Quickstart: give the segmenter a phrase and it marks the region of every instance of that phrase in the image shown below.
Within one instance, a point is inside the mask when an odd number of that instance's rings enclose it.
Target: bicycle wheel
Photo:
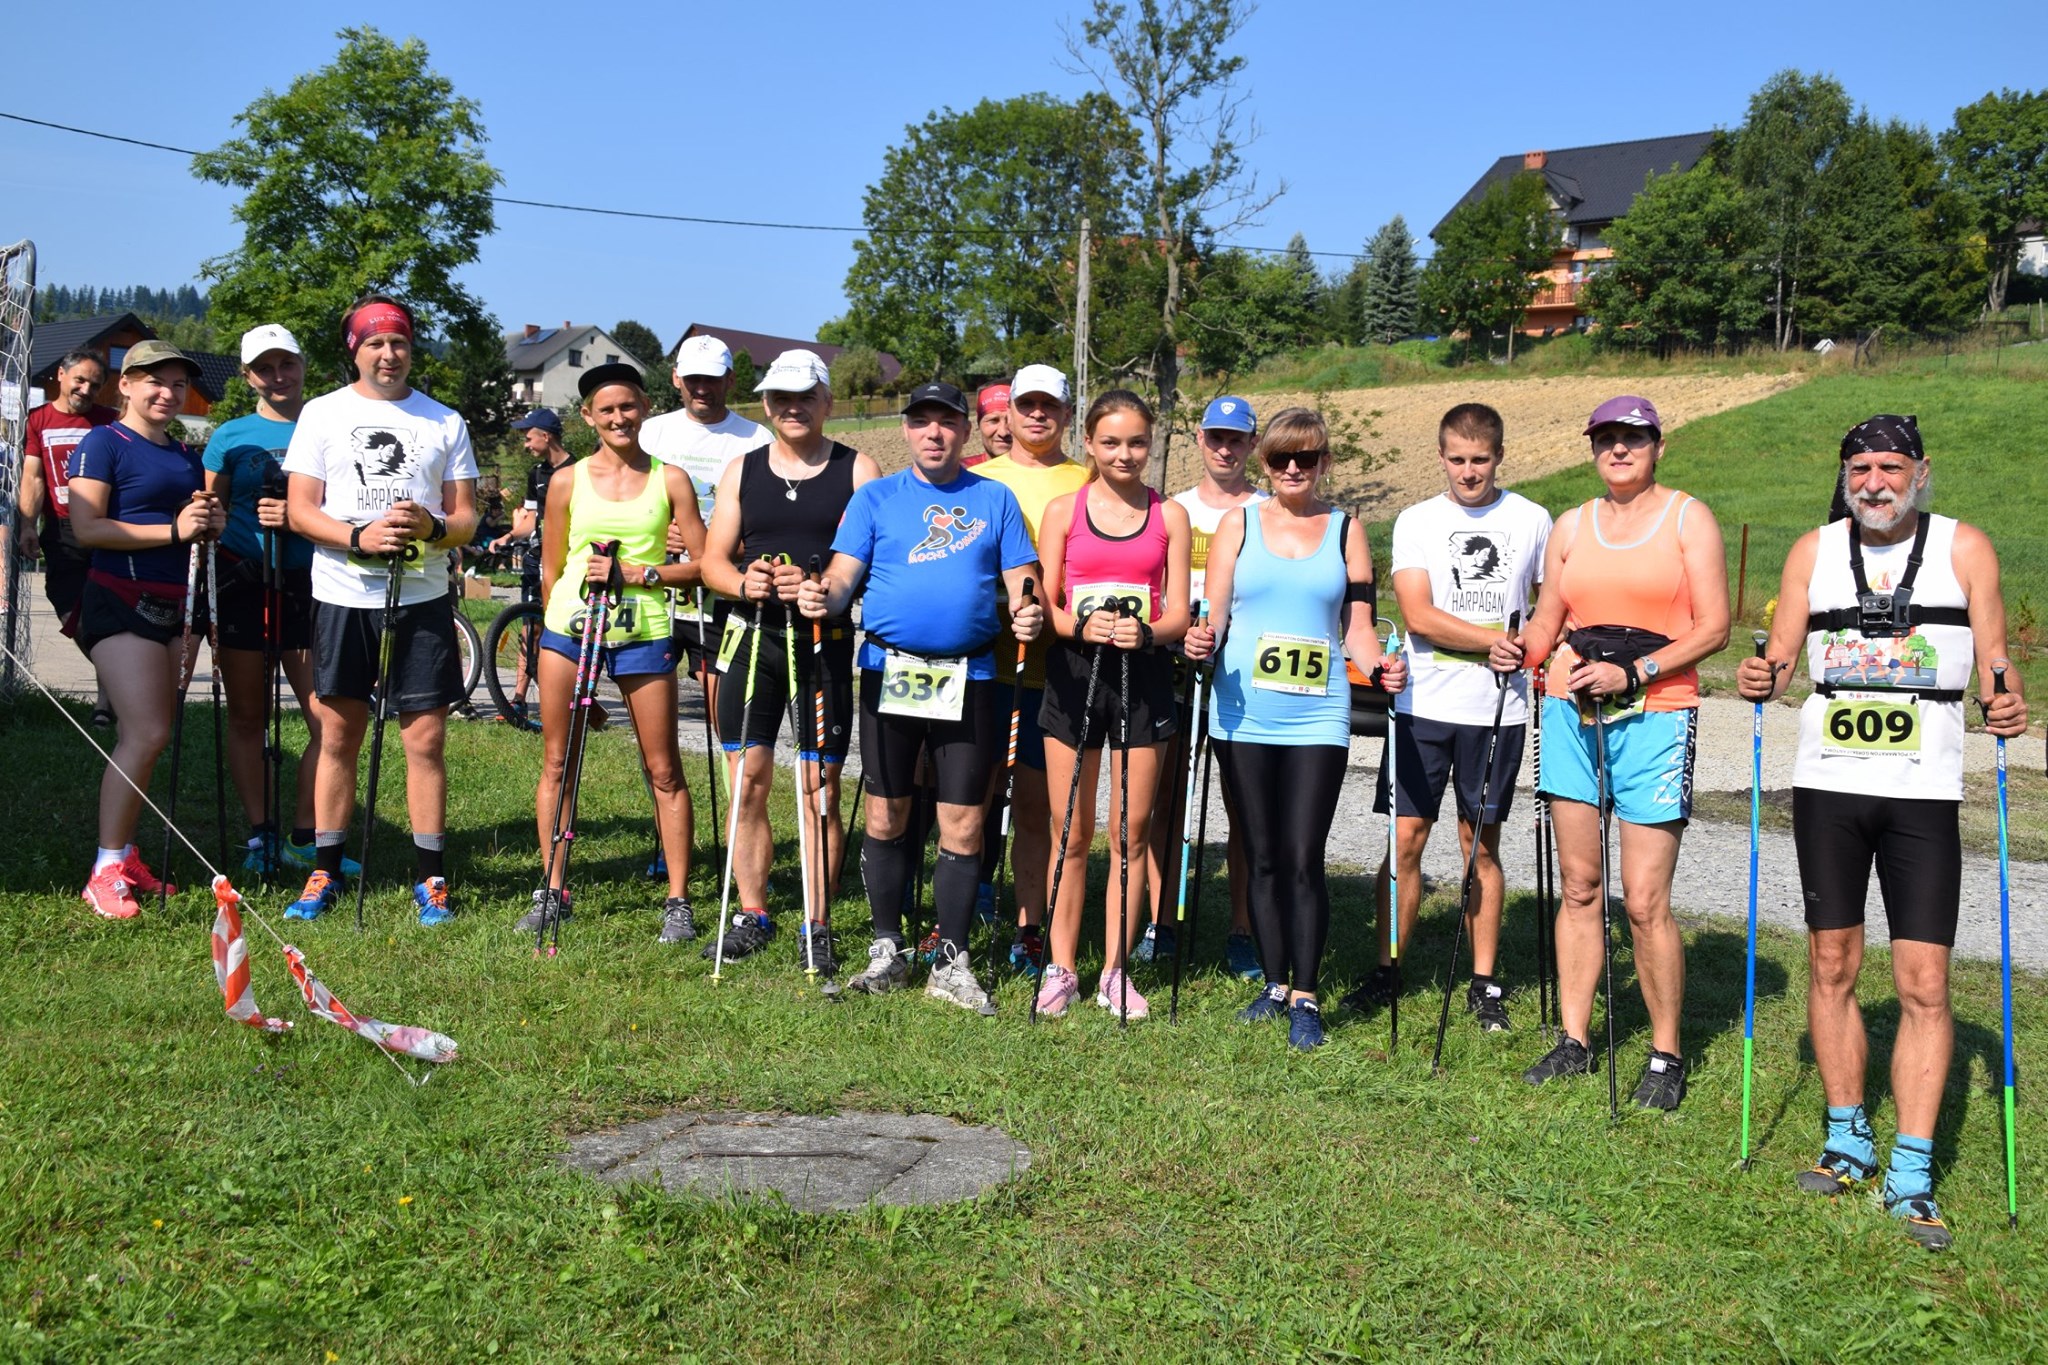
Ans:
[[[462,680],[463,704],[467,704],[480,680],[482,669],[482,647],[475,626],[458,606],[453,615]]]
[[[543,608],[540,602],[519,602],[505,608],[492,622],[485,637],[482,659],[484,681],[499,718],[519,729],[539,731],[538,704],[528,699],[538,691],[537,664]]]

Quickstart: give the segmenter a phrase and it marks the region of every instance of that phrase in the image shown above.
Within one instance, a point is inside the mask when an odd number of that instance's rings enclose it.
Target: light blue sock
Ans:
[[[1862,1104],[1849,1106],[1827,1106],[1825,1149],[1852,1158],[1867,1167],[1875,1167],[1874,1134],[1869,1120]]]
[[[1934,1148],[1932,1138],[1913,1137],[1900,1132],[1895,1140],[1885,1178],[1884,1195],[1887,1204],[1895,1204],[1900,1200],[1931,1193],[1931,1162]]]

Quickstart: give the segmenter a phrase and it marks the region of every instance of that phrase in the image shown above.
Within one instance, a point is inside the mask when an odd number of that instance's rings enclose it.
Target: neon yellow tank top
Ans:
[[[603,498],[589,482],[590,460],[585,459],[571,466],[572,487],[566,529],[569,549],[563,571],[554,584],[543,615],[547,629],[571,637],[579,636],[591,543],[618,540],[618,558],[634,564],[661,564],[666,558],[667,531],[673,516],[661,463],[652,461],[641,493],[628,500],[616,501]],[[613,609],[603,644],[617,645],[667,639],[670,633],[667,591],[629,583],[619,606]]]

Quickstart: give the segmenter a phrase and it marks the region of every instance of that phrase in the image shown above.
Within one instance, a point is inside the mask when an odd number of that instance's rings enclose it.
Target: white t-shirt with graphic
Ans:
[[[657,460],[684,469],[693,479],[703,520],[709,524],[715,491],[729,463],[748,452],[772,441],[770,430],[731,410],[718,423],[704,424],[680,410],[650,418],[641,429],[641,447]]]
[[[1466,508],[1444,493],[1402,511],[1396,519],[1392,540],[1391,574],[1419,568],[1429,574],[1433,605],[1443,612],[1474,624],[1504,628],[1513,612],[1526,624],[1541,575],[1552,518],[1542,507],[1512,491],[1504,491],[1482,508]],[[1411,683],[1396,701],[1400,713],[1448,723],[1491,726],[1497,698],[1496,674],[1487,666],[1485,653],[1438,650],[1422,633],[1407,636]],[[1502,716],[1502,724],[1523,725],[1527,716],[1527,674],[1513,674]]]
[[[466,424],[460,414],[415,390],[398,402],[368,398],[347,387],[308,401],[303,409],[284,458],[283,470],[324,480],[323,512],[351,525],[367,524],[402,499],[416,501],[438,517],[446,514],[442,494],[444,480],[476,480],[479,471]],[[381,607],[384,603],[388,569],[386,560],[321,545],[313,562],[312,586],[316,601],[351,607]],[[449,591],[448,551],[426,552],[405,567],[400,590],[403,605],[433,600]]]
[[[1236,509],[1215,507],[1202,500],[1198,486],[1173,496],[1172,500],[1184,507],[1188,513],[1191,529],[1190,566],[1191,570],[1190,605],[1192,611],[1198,611],[1205,594],[1207,561],[1210,541],[1227,512]],[[1239,506],[1250,507],[1264,500],[1269,495],[1254,489],[1249,499]]]

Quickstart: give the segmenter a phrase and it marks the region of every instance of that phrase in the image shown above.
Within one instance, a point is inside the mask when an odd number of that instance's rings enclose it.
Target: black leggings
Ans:
[[[1314,994],[1331,917],[1325,875],[1325,854],[1347,765],[1348,748],[1334,745],[1296,746],[1213,740],[1249,867],[1250,913],[1266,981]]]

